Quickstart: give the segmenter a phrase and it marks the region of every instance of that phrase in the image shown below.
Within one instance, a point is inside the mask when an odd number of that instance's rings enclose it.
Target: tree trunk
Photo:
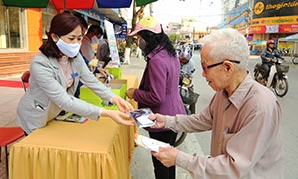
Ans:
[[[143,18],[144,14],[144,10],[146,6],[147,5],[142,6],[137,10],[136,4],[136,0],[134,0],[133,3],[133,10],[132,23],[131,21],[132,26],[131,30],[132,32],[135,28],[137,21],[138,20],[142,18]],[[129,48],[130,48],[133,42],[133,38],[132,36],[128,36],[126,39],[126,47]]]

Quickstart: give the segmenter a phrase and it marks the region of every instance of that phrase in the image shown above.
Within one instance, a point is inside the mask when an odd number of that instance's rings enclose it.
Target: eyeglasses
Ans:
[[[209,69],[217,66],[222,64],[226,61],[228,61],[239,64],[241,62],[237,60],[224,60],[224,61],[217,63],[206,66],[205,67],[203,63],[201,63],[201,65],[203,70],[206,74],[207,69]]]

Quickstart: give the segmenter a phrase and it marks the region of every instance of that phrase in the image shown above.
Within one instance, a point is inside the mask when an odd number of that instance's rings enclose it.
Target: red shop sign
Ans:
[[[249,27],[249,34],[262,34],[266,32],[266,26],[253,26]]]
[[[287,24],[283,25],[279,25],[279,33],[297,33],[298,31],[298,24]]]

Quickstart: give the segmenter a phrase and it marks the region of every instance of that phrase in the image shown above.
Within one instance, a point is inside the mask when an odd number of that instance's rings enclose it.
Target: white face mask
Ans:
[[[92,43],[92,44],[96,44],[100,42],[99,41],[97,37],[97,36],[94,35],[91,39]]]
[[[69,44],[65,42],[61,39],[59,38],[56,44],[60,51],[67,56],[72,58],[76,56],[79,52],[81,44],[80,43],[70,44]]]

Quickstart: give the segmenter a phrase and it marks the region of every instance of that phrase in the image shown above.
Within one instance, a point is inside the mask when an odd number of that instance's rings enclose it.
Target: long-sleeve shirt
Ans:
[[[188,170],[194,178],[231,179],[237,178],[246,179],[278,179],[282,178],[282,160],[283,156],[282,145],[282,139],[280,127],[281,125],[281,112],[279,103],[273,93],[267,88],[255,82],[249,74],[248,74],[233,94],[229,98],[224,90],[215,94],[208,107],[203,110],[200,114],[188,116],[178,115],[175,117],[166,116],[166,127],[177,131],[198,132],[212,130],[211,149],[211,155],[203,156],[186,154],[185,152],[179,151],[176,160],[176,165]]]
[[[159,45],[157,48],[147,55],[151,59],[147,61],[145,70],[141,80],[139,88],[134,91],[134,95],[133,97],[138,103],[138,108],[150,108],[155,113],[159,113],[169,115],[186,114],[182,100],[180,96],[178,87],[179,85],[179,81],[180,65],[178,57],[169,56],[168,52],[164,49],[160,49]],[[152,131],[163,131],[163,129],[146,129]]]
[[[81,48],[82,55],[87,59],[88,59],[88,61],[92,60],[95,56],[95,55],[94,51],[92,47],[92,42],[90,38],[85,35],[86,36],[83,36]]]
[[[99,61],[104,61],[105,63],[106,59],[107,58],[111,55],[110,54],[109,46],[106,40],[102,40],[98,45],[96,56]]]
[[[193,78],[194,76],[195,69],[195,65],[192,59],[190,59],[188,63],[184,64],[181,64],[181,66],[180,70],[183,71],[184,74],[186,78]]]

